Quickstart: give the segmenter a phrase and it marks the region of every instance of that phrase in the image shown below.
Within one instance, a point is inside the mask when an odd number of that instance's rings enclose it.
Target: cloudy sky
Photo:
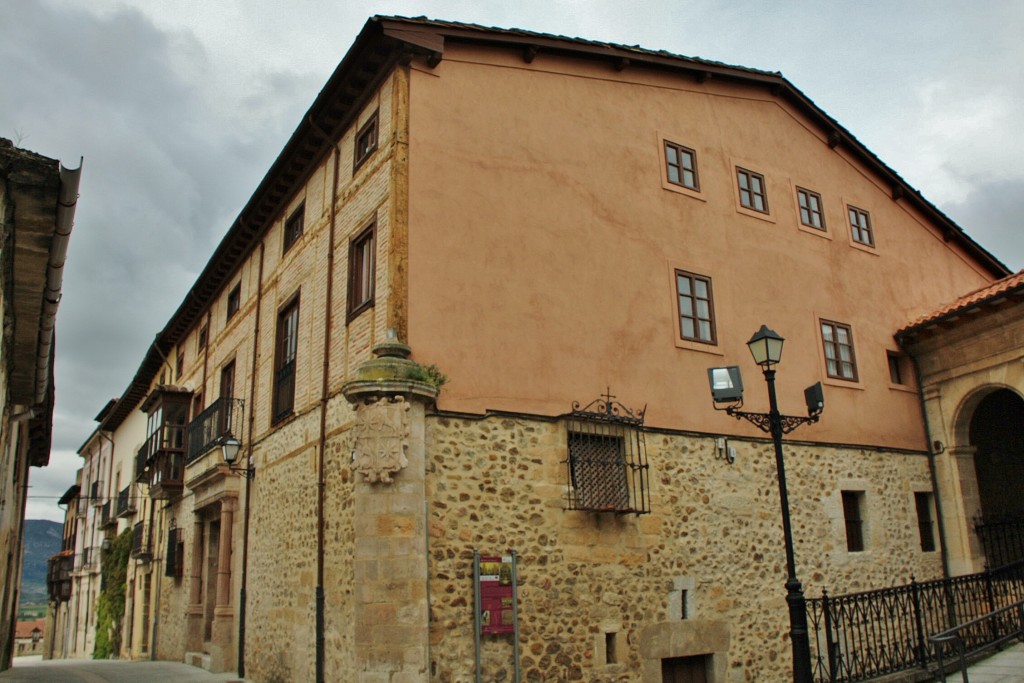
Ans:
[[[80,460],[75,453],[96,426],[93,418],[109,399],[123,393],[150,342],[176,308],[215,247],[369,16],[379,14],[428,17],[539,31],[657,49],[780,72],[1013,270],[1024,268],[1024,232],[1017,218],[1024,210],[1024,135],[1019,131],[1024,102],[1024,6],[1015,0],[935,0],[834,2],[671,0],[626,3],[621,0],[334,1],[304,0],[21,0],[5,7],[0,38],[0,136],[72,166],[84,155],[85,166],[58,320],[54,446],[49,468],[33,471],[27,517],[63,519],[55,499],[71,484]]]

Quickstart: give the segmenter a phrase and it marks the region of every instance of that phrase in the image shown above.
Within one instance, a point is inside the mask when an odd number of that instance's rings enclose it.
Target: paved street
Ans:
[[[14,658],[14,668],[0,674],[0,683],[23,682],[68,683],[128,683],[142,681],[149,683],[232,683],[240,681],[235,674],[211,674],[202,669],[180,663],[164,662],[69,660],[42,661],[40,656]]]
[[[969,683],[1024,683],[1024,644],[1017,644],[967,668]],[[962,683],[962,676],[958,673],[947,676],[947,683]]]

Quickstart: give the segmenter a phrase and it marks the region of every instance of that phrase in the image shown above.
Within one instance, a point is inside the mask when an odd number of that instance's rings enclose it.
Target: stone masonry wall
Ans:
[[[503,417],[473,420],[433,415],[427,422],[432,681],[462,683],[473,680],[472,549],[494,555],[514,548],[519,554],[521,653],[525,681],[641,681],[642,630],[657,623],[682,621],[684,608],[698,630],[713,622],[725,622],[729,630],[728,681],[785,681],[790,665],[785,588],[785,560],[774,455],[770,442],[730,440],[738,455],[733,466],[718,456],[714,438],[658,433],[646,433],[652,514],[641,516],[565,511],[567,446],[565,423]],[[924,456],[808,445],[786,445],[787,466],[798,572],[808,597],[820,596],[822,588],[839,593],[935,577],[941,573],[939,554],[920,552],[912,492],[931,489]],[[863,490],[866,502],[866,552],[847,553],[839,490]],[[512,680],[511,637],[484,637],[484,680]],[[615,663],[606,664],[606,633],[615,633]]]

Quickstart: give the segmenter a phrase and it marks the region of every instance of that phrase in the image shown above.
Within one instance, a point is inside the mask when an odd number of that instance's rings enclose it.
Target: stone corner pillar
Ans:
[[[375,358],[362,364],[342,391],[357,413],[352,430],[354,485],[354,640],[357,683],[429,681],[429,628],[426,496],[425,412],[438,396],[438,389],[426,381],[422,367],[408,358],[411,348],[393,340],[374,346]]]

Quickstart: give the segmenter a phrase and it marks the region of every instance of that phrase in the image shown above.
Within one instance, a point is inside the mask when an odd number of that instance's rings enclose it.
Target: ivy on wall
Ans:
[[[93,659],[108,659],[119,654],[121,647],[123,618],[125,611],[125,603],[128,561],[132,543],[132,531],[127,529],[111,541],[110,547],[102,551],[101,578],[101,592],[97,602],[97,617],[95,645]]]

